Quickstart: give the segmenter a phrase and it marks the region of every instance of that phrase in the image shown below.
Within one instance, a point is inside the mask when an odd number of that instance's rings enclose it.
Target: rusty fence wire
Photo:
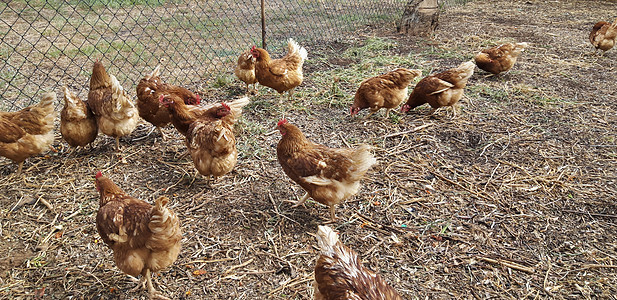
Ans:
[[[21,0],[23,1],[0,1],[0,111],[11,111],[20,109],[37,101],[42,91],[56,90],[65,83],[85,99],[93,61],[101,60],[111,74],[115,75],[131,95],[140,78],[158,64],[162,65],[162,75],[169,83],[190,85],[224,74],[231,74],[238,54],[252,45],[261,45],[261,1],[205,0],[198,1],[182,0]],[[331,41],[365,26],[399,21],[407,0],[265,0],[266,45],[278,53],[284,42],[291,36],[301,44]],[[461,0],[447,0],[454,3]]]

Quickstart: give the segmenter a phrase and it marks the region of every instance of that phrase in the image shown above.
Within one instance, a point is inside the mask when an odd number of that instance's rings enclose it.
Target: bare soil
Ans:
[[[244,114],[236,132],[241,155],[236,169],[209,187],[203,178],[195,178],[191,161],[181,157],[185,150],[184,142],[172,127],[164,130],[171,138],[163,142],[147,123],[121,142],[125,150],[116,155],[112,139],[100,136],[91,150],[70,151],[57,133],[56,151],[27,160],[23,177],[14,176],[16,167],[7,161],[0,169],[0,294],[3,298],[86,299],[122,299],[147,298],[146,293],[128,293],[135,284],[115,267],[110,250],[100,241],[94,222],[99,200],[92,180],[96,169],[102,171],[133,196],[150,201],[163,194],[172,198],[171,207],[182,218],[183,249],[177,262],[157,277],[160,290],[173,299],[311,299],[313,267],[317,255],[314,236],[318,225],[328,221],[327,208],[310,201],[297,209],[290,206],[304,192],[284,175],[276,159],[275,150],[279,137],[273,126],[281,116],[298,125],[311,140],[336,148],[363,142],[372,144],[379,163],[369,173],[359,194],[337,208],[338,223],[332,225],[346,244],[355,249],[368,267],[377,271],[407,299],[616,299],[617,291],[617,187],[617,129],[617,48],[601,56],[593,55],[587,36],[594,22],[614,20],[615,1],[476,1],[449,9],[440,16],[440,25],[431,39],[397,35],[393,26],[366,29],[353,36],[331,44],[307,45],[311,57],[327,58],[328,63],[304,65],[306,81],[299,90],[326,90],[331,88],[315,86],[310,76],[313,72],[346,67],[357,62],[336,57],[346,48],[362,46],[367,37],[378,36],[397,41],[391,55],[418,55],[419,67],[428,72],[443,71],[473,57],[481,49],[511,40],[531,43],[511,72],[487,78],[481,70],[472,76],[456,117],[444,110],[427,117],[428,107],[421,107],[402,117],[399,123],[384,119],[382,112],[367,120],[348,117],[346,107],[313,104],[311,94],[299,93],[293,101],[277,105],[278,95],[262,87]],[[243,84],[235,83],[219,90],[203,85],[194,87],[213,101],[232,99],[242,93]],[[338,85],[352,97],[356,88],[339,81]]]

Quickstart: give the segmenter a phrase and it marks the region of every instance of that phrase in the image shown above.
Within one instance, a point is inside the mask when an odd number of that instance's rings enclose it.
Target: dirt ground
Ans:
[[[370,143],[379,162],[369,173],[357,195],[337,208],[338,223],[333,225],[344,243],[355,249],[368,267],[377,271],[407,299],[616,299],[617,291],[617,149],[616,140],[617,127],[617,48],[601,57],[593,54],[587,37],[594,22],[614,20],[615,1],[529,1],[475,1],[445,11],[433,38],[398,36],[393,26],[366,29],[334,44],[307,45],[311,59],[305,65],[305,80],[294,100],[278,106],[278,95],[264,87],[253,99],[237,129],[239,160],[235,170],[208,188],[203,178],[195,178],[191,161],[181,157],[186,146],[172,127],[164,130],[171,138],[163,142],[149,124],[141,124],[131,136],[121,141],[125,151],[116,155],[112,139],[100,135],[91,151],[80,150],[72,154],[58,133],[54,146],[58,151],[29,159],[24,166],[25,176],[15,177],[16,166],[5,160],[0,169],[0,297],[54,299],[146,299],[146,292],[128,293],[136,285],[116,268],[110,251],[99,238],[94,222],[99,200],[93,182],[94,171],[99,169],[132,195],[150,201],[163,194],[172,198],[171,207],[180,217],[184,234],[183,249],[178,260],[157,278],[161,292],[174,299],[312,299],[312,275],[317,252],[313,235],[319,225],[329,220],[327,208],[310,201],[297,209],[290,206],[304,192],[284,175],[276,159],[275,148],[280,137],[273,126],[283,116],[300,127],[311,140],[333,147]],[[425,74],[445,70],[473,57],[478,50],[510,40],[531,43],[511,72],[490,78],[477,69],[469,83],[457,117],[440,110],[433,117],[426,116],[429,107],[420,107],[393,123],[380,113],[367,120],[349,117],[347,106],[314,103],[312,99],[331,87],[316,86],[312,73],[348,68],[356,61],[337,58],[344,50],[364,45],[368,37],[376,36],[394,41],[390,56],[414,56]],[[244,85],[236,83],[219,90],[205,85],[195,87],[213,101],[238,97]],[[349,105],[356,86],[342,82],[332,83],[349,95]]]

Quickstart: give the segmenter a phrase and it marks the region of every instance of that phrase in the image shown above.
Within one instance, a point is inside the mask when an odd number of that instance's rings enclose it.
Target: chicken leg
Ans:
[[[165,141],[166,141],[166,137],[163,131],[162,132],[162,128],[157,126],[156,128],[158,131],[160,135],[162,140]]]
[[[24,161],[23,163],[23,161],[18,163],[18,168],[16,174],[17,176],[21,175],[22,170],[23,166]]]
[[[329,207],[331,219],[331,221],[327,223],[336,223],[337,219],[335,215],[335,205],[333,204],[334,205],[330,205]]]
[[[119,152],[120,150],[119,137],[117,137],[115,138],[116,142],[116,151]]]
[[[288,100],[291,101],[293,97],[293,94],[294,88],[293,88],[289,90],[288,93]]]

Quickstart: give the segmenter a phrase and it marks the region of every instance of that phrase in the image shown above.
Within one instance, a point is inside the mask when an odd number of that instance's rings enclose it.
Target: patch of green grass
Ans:
[[[2,45],[4,46],[0,47],[0,59],[3,59],[1,60],[6,61],[11,55],[11,54],[15,51],[9,47]]]
[[[245,118],[241,118],[235,126],[241,130],[237,135],[237,146],[239,154],[239,159],[250,157],[260,158],[266,156],[271,155],[271,149],[264,149],[260,140],[254,137],[262,136],[271,130],[265,125],[271,123],[259,122],[255,122],[248,120]]]
[[[473,98],[484,98],[490,101],[495,102],[510,102],[510,97],[511,97],[510,93],[506,90],[483,84],[475,84],[466,86],[466,92],[469,96],[473,96]]]
[[[89,57],[93,55],[109,54],[110,53],[123,52],[131,54],[130,59],[135,58],[132,56],[136,56],[144,50],[144,46],[137,41],[115,41],[110,43],[104,41],[94,45],[85,45],[79,48],[60,49],[52,45],[52,48],[47,52],[46,56],[53,58],[58,58],[64,56],[66,56],[72,59],[80,57]]]
[[[348,49],[344,51],[342,56],[346,58],[360,58],[381,56],[392,49],[396,46],[396,42],[392,40],[388,39],[375,37],[372,37],[367,39],[364,45],[360,47],[353,47]]]
[[[545,106],[565,102],[560,98],[548,96],[541,95],[535,94],[537,95],[532,95],[530,98],[531,102],[541,106]]]
[[[457,59],[462,61],[471,59],[462,54],[464,53],[468,55],[469,54],[458,48],[454,49],[444,49],[432,46],[425,48],[426,50],[422,52],[422,55],[425,56],[435,57],[439,59]]]
[[[128,7],[143,5],[154,7],[162,6],[166,3],[178,3],[182,0],[78,0],[67,1],[69,4],[75,6],[98,8],[103,7],[115,8]],[[66,1],[58,0],[35,0],[33,1],[19,0],[12,2],[23,3],[27,3],[28,5],[36,8],[41,7],[56,9],[62,5],[66,4]],[[7,5],[4,3],[0,3],[0,9]]]
[[[234,83],[234,78],[232,75],[226,74],[219,74],[221,75],[217,75],[212,85],[213,88],[224,88]]]
[[[393,111],[396,109],[393,109],[390,113],[389,117],[390,121],[394,124],[400,124],[403,115]]]

